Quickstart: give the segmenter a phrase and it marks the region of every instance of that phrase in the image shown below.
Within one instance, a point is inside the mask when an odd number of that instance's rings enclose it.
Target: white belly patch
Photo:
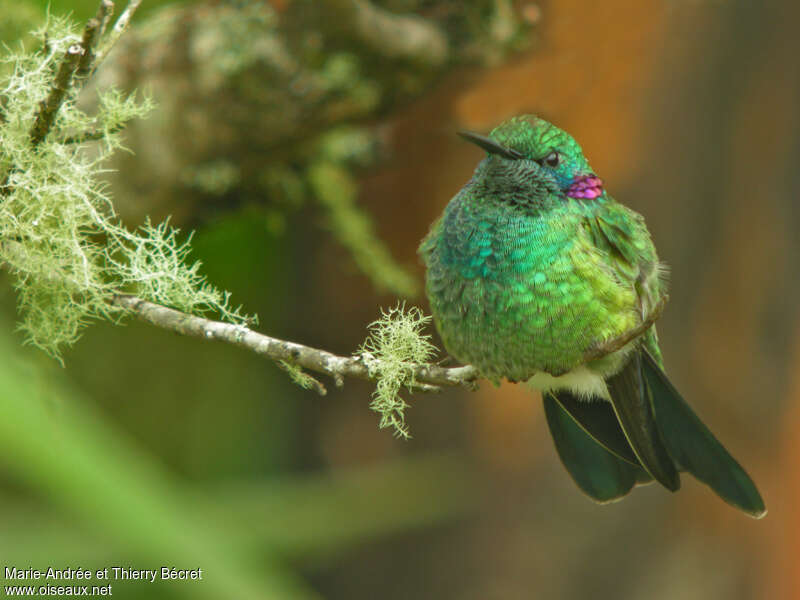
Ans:
[[[610,400],[610,396],[606,385],[603,376],[583,365],[582,365],[563,375],[556,377],[544,372],[539,373],[528,379],[527,384],[542,392],[560,390],[567,390],[582,399],[599,398]]]

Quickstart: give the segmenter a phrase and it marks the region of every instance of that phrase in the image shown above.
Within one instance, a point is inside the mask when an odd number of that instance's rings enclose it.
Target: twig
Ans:
[[[114,5],[110,0],[101,0],[96,15],[87,22],[80,43],[69,47],[66,52],[46,99],[42,101],[31,131],[31,142],[34,147],[40,144],[49,133],[59,109],[63,103],[72,83],[74,76],[85,76],[89,74],[95,63],[95,55],[94,50],[109,19]]]
[[[402,15],[394,14],[374,5],[366,0],[324,0],[325,4],[336,13],[337,21],[357,38],[378,54],[394,59],[404,59],[431,66],[439,66],[447,61],[449,52],[448,40],[442,31],[424,19],[415,15]]]
[[[161,328],[188,336],[219,340],[247,349],[276,362],[286,370],[293,366],[328,375],[341,387],[344,376],[365,380],[376,380],[375,358],[366,353],[348,357],[341,356],[319,349],[271,337],[251,330],[244,326],[221,322],[191,315],[141,299],[135,296],[121,294],[113,297],[112,304],[131,311],[140,319]],[[471,365],[448,368],[432,365],[419,364],[411,366],[415,381],[414,390],[420,392],[437,392],[443,387],[455,387],[459,386],[475,389],[480,374],[477,368]],[[595,360],[618,350],[646,332],[660,316],[666,304],[667,298],[663,297],[640,325],[622,335],[599,346],[586,353],[585,361]],[[308,385],[322,395],[326,393],[325,386],[309,376]]]
[[[9,167],[5,174],[0,182],[0,199],[11,195],[15,191],[15,186],[12,186],[10,183],[11,176],[14,171],[14,167]]]
[[[113,14],[115,6],[113,1],[109,0],[101,0],[101,4],[98,8],[96,16],[101,22],[99,33],[99,37],[101,37],[105,34],[107,26]]]
[[[48,95],[40,104],[30,136],[32,145],[37,146],[42,142],[52,127],[56,114],[64,101],[79,61],[85,52],[83,48],[79,43],[69,47],[65,54]]]
[[[118,40],[126,30],[129,24],[131,19],[141,3],[141,0],[130,0],[125,9],[117,20],[112,30],[101,47],[96,54],[95,67],[101,63],[106,57]]]
[[[109,0],[101,0],[96,15],[87,22],[80,43],[70,46],[67,50],[52,84],[50,92],[47,97],[40,104],[30,135],[32,145],[37,146],[43,141],[51,129],[57,114],[66,97],[75,76],[85,76],[89,74],[95,62],[95,56],[94,49],[107,22],[113,9],[113,3]]]
[[[60,142],[64,144],[79,144],[91,141],[96,141],[104,138],[108,134],[118,133],[124,129],[124,124],[120,124],[116,127],[112,127],[107,130],[99,129],[95,127],[91,127],[81,132],[66,137]]]
[[[35,147],[41,143],[51,130],[56,117],[72,85],[75,76],[87,77],[100,60],[94,50],[104,32],[113,12],[114,5],[111,0],[100,0],[96,15],[86,23],[80,44],[73,44],[67,49],[52,83],[48,96],[40,103],[30,134],[31,144]],[[113,33],[104,45],[106,52],[125,30],[131,17],[142,0],[132,0],[118,20]],[[103,133],[92,131],[67,138],[67,144],[101,138]],[[9,169],[0,184],[0,196],[8,196],[14,189],[8,184],[13,169]]]
[[[323,396],[327,395],[327,388],[317,379],[309,375],[304,371],[298,367],[286,361],[278,361],[277,363],[280,368],[287,372],[293,381],[305,389],[311,389],[320,395]]]
[[[79,62],[76,72],[76,76],[81,77],[87,76],[91,71],[94,65],[95,57],[94,49],[103,33],[109,19],[113,11],[114,5],[110,0],[101,0],[96,15],[88,21],[85,27],[81,45],[84,49],[84,53]]]
[[[188,336],[219,340],[245,348],[277,362],[283,361],[308,370],[329,375],[339,384],[345,376],[366,380],[375,380],[374,370],[369,367],[374,358],[367,355],[345,357],[300,344],[271,337],[251,330],[244,326],[225,323],[191,315],[128,295],[114,295],[112,304],[130,310],[140,319],[161,328]],[[448,368],[426,365],[414,365],[413,372],[417,391],[432,392],[443,386],[453,387],[458,386],[474,387],[475,380],[479,378],[478,370],[471,366]]]

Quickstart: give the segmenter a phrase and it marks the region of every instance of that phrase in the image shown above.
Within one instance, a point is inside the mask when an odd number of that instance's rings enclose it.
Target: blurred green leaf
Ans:
[[[296,599],[315,598],[316,594],[281,565],[277,556],[306,557],[323,555],[379,537],[456,518],[473,506],[476,498],[464,464],[452,457],[408,459],[391,464],[272,482],[248,482],[215,486],[188,485],[175,478],[67,386],[46,362],[42,367],[18,359],[10,342],[0,338],[0,351],[7,358],[0,363],[0,469],[41,499],[42,506],[0,495],[0,549],[6,564],[26,568],[81,566],[94,569],[118,565],[150,569],[166,566],[204,569],[203,582],[171,582],[162,586],[189,597]],[[149,592],[148,584],[135,582],[124,587]]]
[[[328,553],[394,533],[422,528],[461,517],[477,505],[477,491],[463,461],[451,456],[428,456],[422,458],[404,459],[369,467],[336,471],[323,476],[317,475],[278,482],[230,484],[196,496],[199,513],[224,525],[232,539],[243,545],[257,544],[280,549],[281,553],[304,557]]]
[[[271,598],[301,599],[317,597],[313,592],[283,569],[272,559],[265,559],[256,564],[237,548],[231,546],[208,521],[197,518],[185,509],[187,500],[178,483],[155,461],[140,450],[119,431],[99,417],[74,393],[62,392],[57,403],[43,394],[39,382],[41,378],[30,365],[22,365],[13,358],[14,349],[3,339],[0,348],[6,359],[0,362],[0,464],[21,482],[39,492],[53,504],[74,516],[91,532],[107,536],[117,549],[123,548],[143,569],[174,565],[179,568],[203,568],[207,578],[198,586],[184,582],[171,586],[175,591],[191,597]],[[3,552],[4,558],[11,554],[7,547]]]

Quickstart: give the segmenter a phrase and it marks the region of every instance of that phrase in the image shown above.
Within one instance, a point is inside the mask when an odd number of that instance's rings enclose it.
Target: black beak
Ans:
[[[511,160],[518,160],[523,158],[523,155],[515,150],[505,147],[489,138],[473,132],[465,131],[461,131],[457,134],[468,141],[477,145],[490,154],[498,155]]]

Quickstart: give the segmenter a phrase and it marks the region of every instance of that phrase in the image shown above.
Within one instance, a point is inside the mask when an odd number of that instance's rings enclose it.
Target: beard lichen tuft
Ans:
[[[369,325],[370,335],[362,345],[360,351],[371,374],[375,377],[377,382],[370,407],[381,415],[379,428],[393,428],[396,436],[408,439],[410,435],[405,419],[405,409],[409,406],[399,395],[402,388],[411,389],[415,383],[414,367],[429,362],[435,354],[437,348],[430,342],[430,335],[424,334],[423,330],[432,318],[424,315],[420,309],[413,307],[407,310],[403,302],[395,307],[381,312],[381,317]]]
[[[35,115],[50,92],[65,50],[81,38],[65,19],[52,18],[38,36],[47,40],[32,50],[5,51],[5,68],[0,69],[0,262],[10,274],[18,295],[19,327],[28,342],[59,359],[64,347],[77,341],[81,330],[92,319],[118,320],[124,313],[109,301],[118,293],[132,293],[151,301],[192,313],[216,311],[227,321],[242,323],[248,318],[228,306],[228,294],[215,289],[199,272],[200,263],[188,263],[189,241],[178,242],[177,231],[164,223],[153,226],[148,222],[135,233],[120,225],[103,180],[103,163],[120,145],[119,133],[129,120],[144,116],[152,107],[151,100],[111,89],[98,92],[97,113],[90,115],[77,108],[76,99],[82,85],[69,89],[45,137],[32,144],[31,129]],[[99,141],[90,150],[79,141],[85,138]]]

